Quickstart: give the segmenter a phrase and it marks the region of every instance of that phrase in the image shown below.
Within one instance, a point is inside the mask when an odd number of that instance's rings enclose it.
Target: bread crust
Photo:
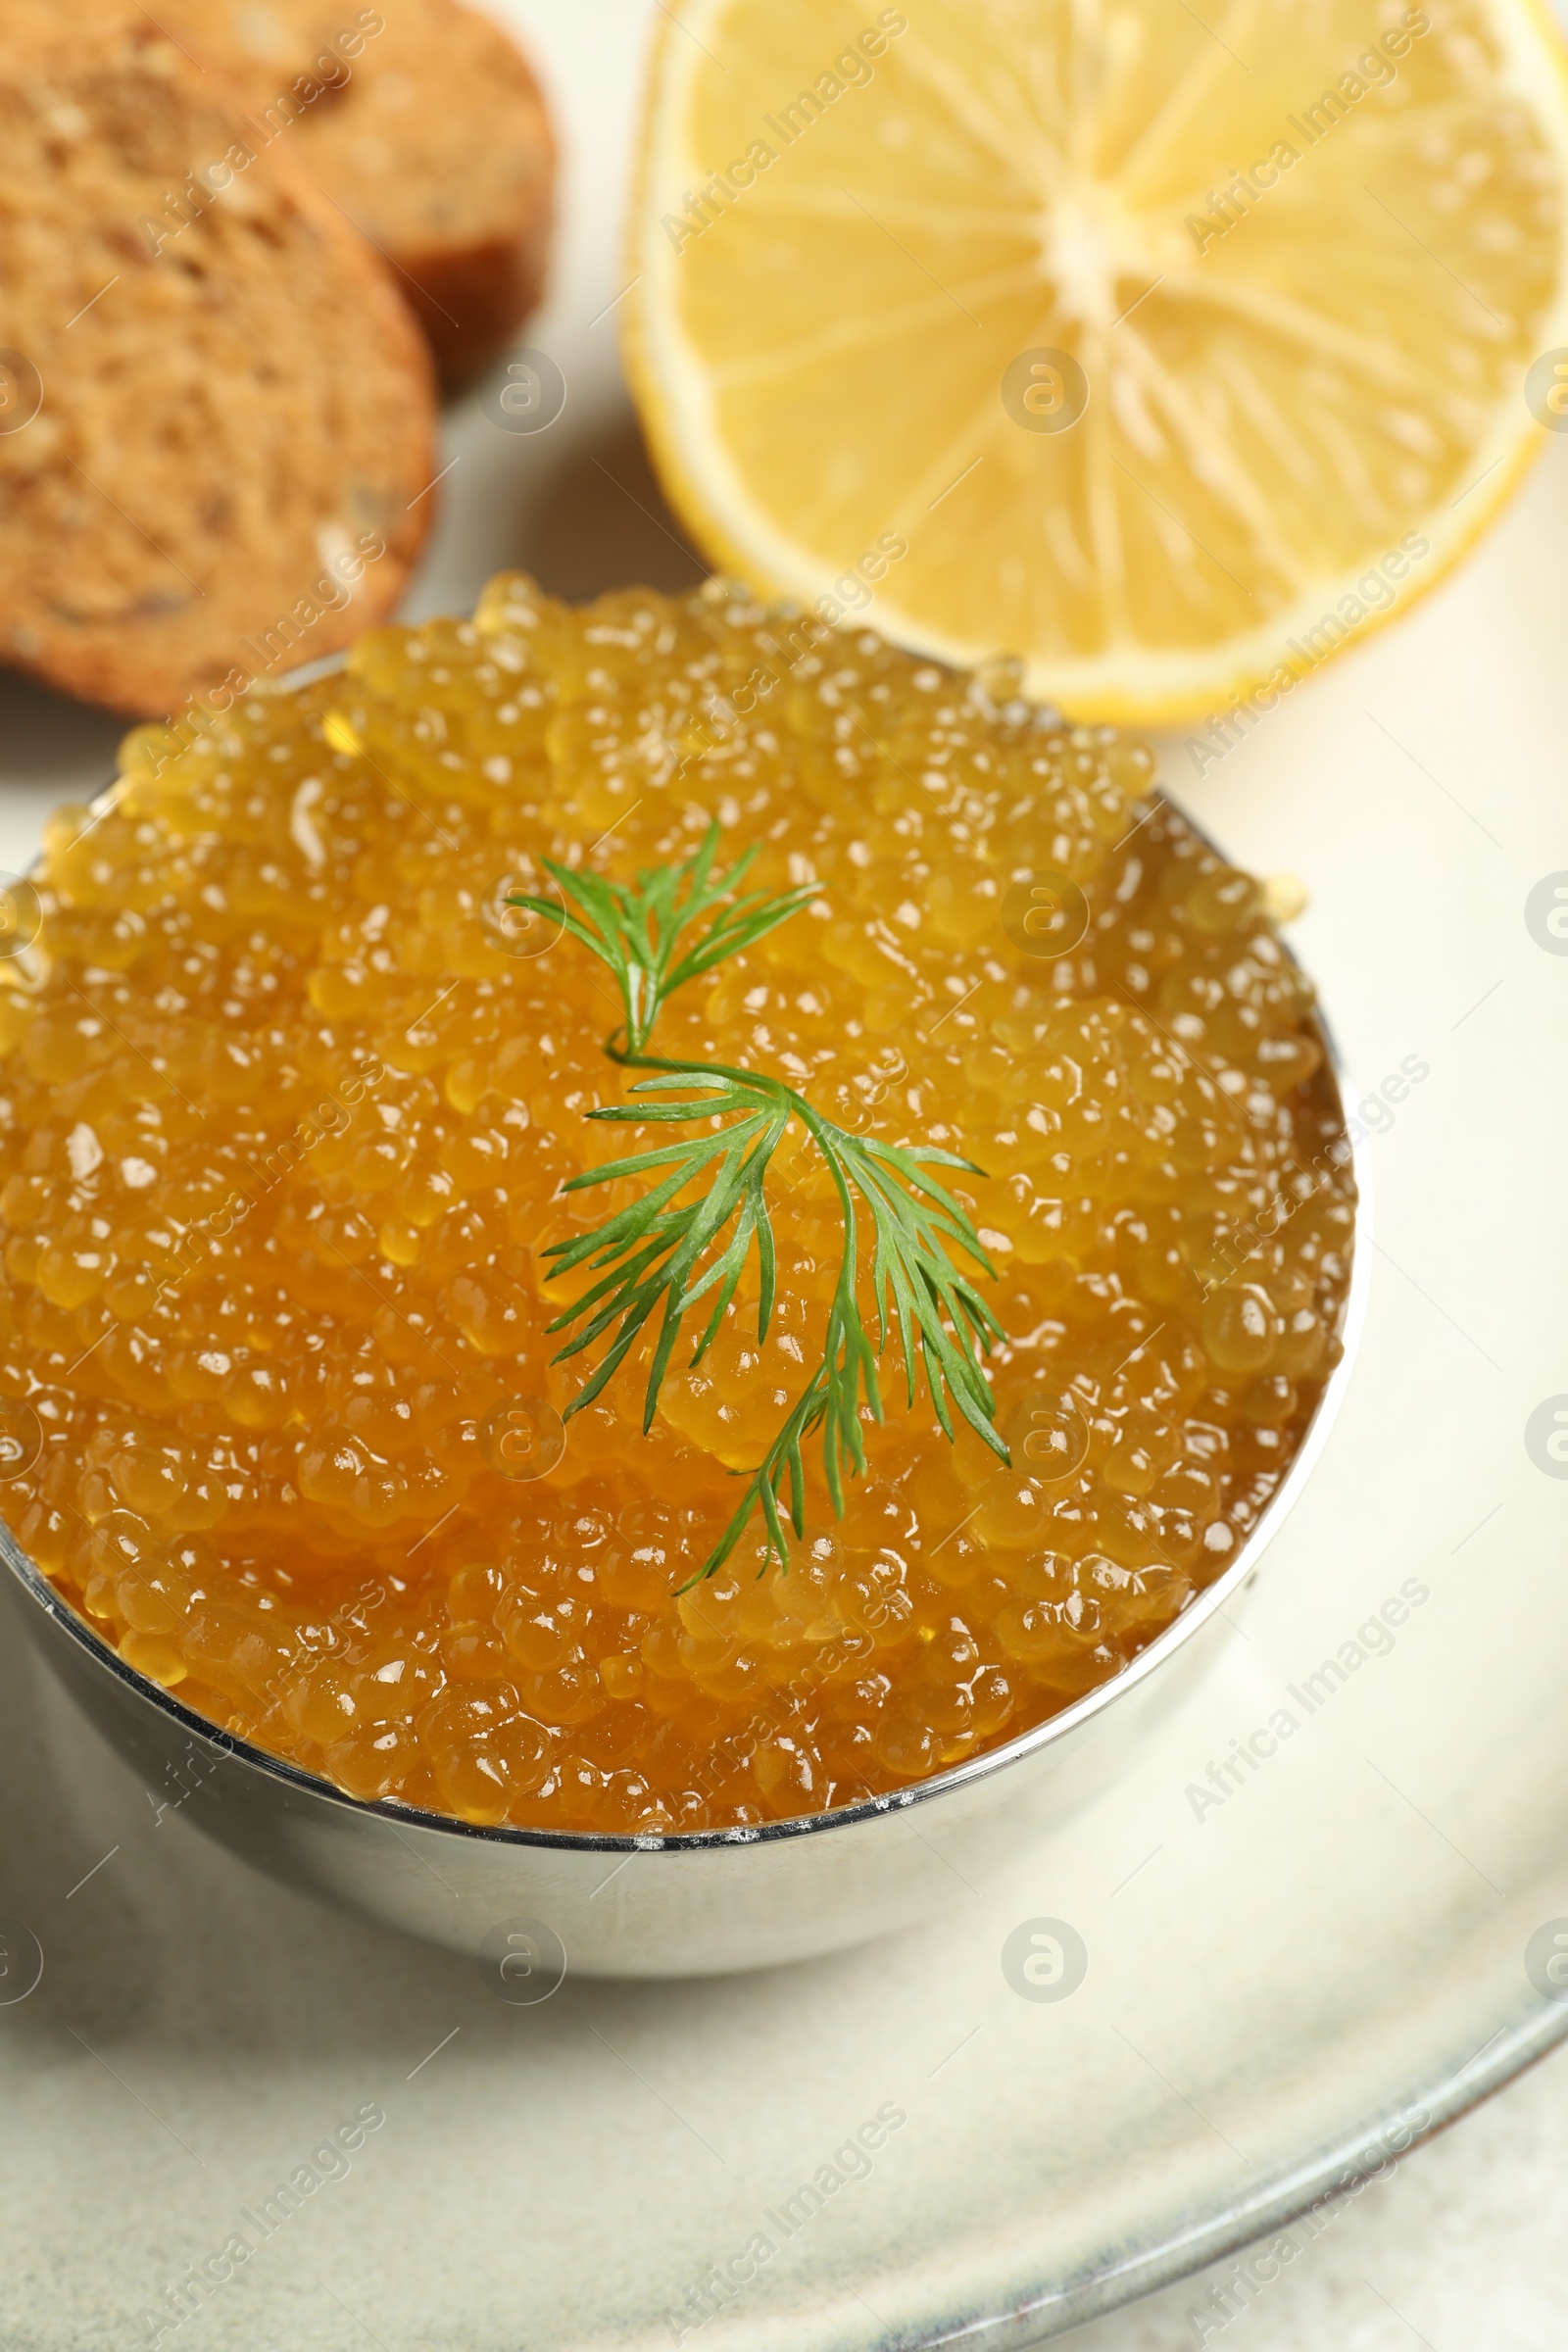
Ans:
[[[429,355],[382,263],[284,150],[258,151],[233,94],[150,24],[97,18],[92,40],[64,40],[22,8],[0,60],[0,344],[35,373],[41,400],[31,419],[0,433],[0,658],[63,690],[127,714],[158,717],[338,650],[396,607],[430,527],[436,503],[435,398]]]
[[[472,378],[503,349],[541,301],[546,282],[553,222],[550,211],[541,207],[517,235],[453,249],[440,247],[406,254],[401,265],[406,277],[405,292],[432,349],[443,381],[454,388]]]
[[[553,222],[557,153],[548,112],[532,68],[508,33],[489,17],[458,0],[383,0],[376,9],[356,10],[336,0],[165,0],[156,13],[199,57],[234,77],[254,118],[275,122],[300,106],[286,135],[294,159],[383,253],[425,332],[444,377],[460,382],[502,349],[542,297]]]

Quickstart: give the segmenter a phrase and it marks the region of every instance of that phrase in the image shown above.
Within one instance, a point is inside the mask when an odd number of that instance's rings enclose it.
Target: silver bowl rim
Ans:
[[[1340,1332],[1342,1356],[1328,1377],[1292,1464],[1230,1566],[1212,1583],[1200,1589],[1168,1626],[1118,1672],[1069,1704],[1006,1741],[906,1787],[843,1807],[760,1824],[662,1834],[570,1832],[480,1825],[386,1799],[360,1801],[325,1780],[199,1716],[169,1690],[132,1668],[71,1605],[24,1551],[8,1525],[0,1519],[0,1555],[23,1590],[89,1658],[189,1739],[331,1807],[415,1829],[499,1845],[601,1853],[666,1853],[762,1844],[849,1829],[940,1797],[1004,1772],[1066,1739],[1148,1679],[1250,1580],[1313,1470],[1343,1403],[1364,1323],[1372,1258],[1372,1176],[1369,1144],[1349,1134],[1348,1081],[1336,1037],[1320,1005],[1313,1017],[1345,1116],[1357,1196],[1351,1276]],[[339,652],[261,686],[264,693],[288,692],[343,668],[347,656]],[[1201,827],[1156,781],[1149,797],[1170,807],[1183,823],[1223,856]],[[91,804],[95,816],[112,806],[121,789],[118,777]],[[1299,960],[1282,939],[1289,959]]]

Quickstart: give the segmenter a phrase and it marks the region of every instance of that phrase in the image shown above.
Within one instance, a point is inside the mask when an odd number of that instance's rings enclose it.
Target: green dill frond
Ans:
[[[718,1064],[662,1059],[644,1051],[661,1005],[675,989],[759,941],[816,895],[816,883],[780,894],[732,895],[756,853],[749,850],[725,875],[712,871],[720,829],[713,823],[693,858],[639,874],[634,887],[544,860],[565,906],[564,927],[614,972],[625,1009],[625,1031],[605,1048],[621,1065],[651,1072],[630,1088],[635,1101],[591,1111],[594,1120],[700,1129],[576,1175],[566,1191],[647,1177],[641,1197],[589,1232],[549,1245],[552,1276],[583,1270],[594,1280],[548,1327],[570,1336],[555,1360],[566,1360],[604,1342],[603,1353],[565,1413],[567,1420],[602,1394],[651,1322],[656,1327],[642,1412],[647,1431],[677,1346],[691,1339],[687,1365],[699,1364],[717,1334],[754,1248],[760,1272],[759,1342],[766,1341],[776,1294],[776,1251],[765,1188],[767,1169],[789,1126],[799,1120],[830,1168],[842,1217],[843,1247],[821,1358],[747,1484],[731,1520],[693,1583],[715,1574],[760,1511],[770,1556],[787,1565],[786,1520],[799,1538],[806,1515],[805,1446],[820,1434],[824,1479],[836,1514],[845,1510],[845,1481],[865,1468],[861,1411],[883,1418],[876,1363],[897,1331],[912,1406],[922,1372],[940,1424],[951,1441],[956,1412],[1006,1462],[983,1357],[1004,1330],[960,1261],[995,1278],[974,1226],[930,1169],[980,1170],[947,1151],[861,1139],[821,1116],[798,1091],[767,1075]],[[858,1218],[870,1219],[874,1345],[858,1298]],[[559,905],[518,893],[509,903],[559,918]],[[677,956],[682,937],[711,914],[698,936]]]
[[[819,893],[814,881],[780,894],[753,892],[737,898],[733,894],[756,857],[756,844],[724,874],[711,870],[722,833],[715,820],[691,859],[639,873],[633,887],[549,859],[541,860],[564,901],[564,928],[605,962],[616,978],[625,1009],[624,1052],[637,1054],[646,1046],[662,1002],[679,986],[753,946]],[[562,906],[532,894],[513,893],[507,903],[556,920],[562,916]],[[720,910],[679,957],[675,953],[683,935],[714,908]]]

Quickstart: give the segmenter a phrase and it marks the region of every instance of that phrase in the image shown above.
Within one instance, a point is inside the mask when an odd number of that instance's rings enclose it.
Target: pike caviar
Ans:
[[[394,1798],[477,1823],[627,1834],[753,1824],[883,1794],[1020,1732],[1119,1671],[1228,1562],[1282,1480],[1339,1350],[1354,1208],[1342,1119],[1304,978],[1280,949],[1255,881],[1225,864],[1157,798],[1145,747],[1023,703],[1005,666],[980,680],[763,609],[716,582],[681,600],[635,589],[568,610],[516,574],[492,582],[473,620],[372,632],[338,676],[127,740],[112,811],[61,810],[48,829],[37,942],[1,964],[0,1402],[12,1457],[0,1506],[28,1553],[130,1663],[206,1716],[367,1799]],[[559,1366],[544,1326],[574,1295],[540,1252],[641,1194],[638,1180],[566,1196],[561,1180],[670,1132],[585,1122],[628,1084],[602,1048],[619,1012],[603,967],[574,940],[506,903],[550,855],[620,876],[689,856],[716,817],[723,862],[760,843],[747,888],[821,881],[817,903],[665,1004],[654,1050],[772,1071],[858,1133],[954,1149],[987,1172],[950,1175],[997,1272],[978,1279],[1008,1337],[988,1361],[1011,1470],[966,1429],[949,1446],[923,1388],[909,1409],[894,1342],[881,1361],[886,1414],[837,1520],[810,1451],[807,1532],[784,1574],[766,1562],[757,1520],[720,1573],[688,1589],[820,1347],[843,1229],[826,1171],[796,1124],[767,1174],[782,1282],[771,1335],[758,1345],[756,1257],[704,1363],[676,1351],[649,1433],[640,1426],[647,1349],[561,1430],[591,1355]]]

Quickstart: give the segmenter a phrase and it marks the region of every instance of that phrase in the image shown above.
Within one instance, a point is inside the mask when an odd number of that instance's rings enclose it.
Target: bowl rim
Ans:
[[[665,1834],[575,1832],[476,1824],[388,1799],[359,1800],[326,1780],[194,1712],[170,1690],[132,1667],[74,1607],[28,1557],[7,1523],[0,1518],[0,1555],[24,1593],[100,1668],[188,1738],[288,1788],[353,1815],[497,1845],[603,1853],[673,1853],[770,1843],[852,1828],[939,1798],[1000,1774],[1072,1736],[1148,1679],[1250,1581],[1321,1456],[1348,1386],[1365,1319],[1373,1250],[1372,1175],[1369,1140],[1352,1132],[1351,1088],[1335,1033],[1321,1006],[1314,1003],[1313,1023],[1339,1097],[1356,1193],[1350,1280],[1338,1335],[1343,1352],[1325,1383],[1292,1463],[1227,1570],[1195,1594],[1171,1622],[1117,1673],[1015,1737],[908,1786],[840,1807],[762,1823]],[[342,669],[347,655],[339,652],[270,682],[267,692],[286,692]],[[1218,856],[1225,853],[1156,778],[1148,797],[1155,805],[1164,804]],[[95,817],[114,805],[123,779],[117,776],[90,805]],[[1289,941],[1279,942],[1292,964],[1303,968]]]

